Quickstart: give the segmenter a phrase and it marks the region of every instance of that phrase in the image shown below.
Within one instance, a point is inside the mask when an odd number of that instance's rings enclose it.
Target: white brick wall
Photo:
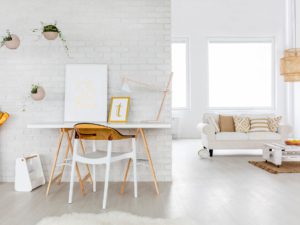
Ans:
[[[53,130],[31,130],[26,128],[27,123],[43,121],[63,121],[64,93],[64,66],[68,63],[98,63],[109,64],[109,97],[120,95],[119,89],[122,76],[126,75],[132,78],[158,85],[165,86],[170,70],[170,0],[72,0],[49,1],[33,0],[12,0],[1,3],[0,12],[0,34],[9,29],[21,38],[21,45],[19,49],[14,51],[4,48],[0,48],[0,110],[9,112],[11,116],[9,120],[0,130],[0,181],[14,181],[14,160],[24,153],[37,152],[41,154],[42,161],[46,176],[48,176],[58,137],[58,132]],[[171,134],[169,130],[153,130],[146,133],[149,138],[149,142],[159,181],[171,181]],[[129,120],[134,121],[153,119],[158,109],[162,94],[150,92],[142,92],[137,90],[131,93],[132,102]],[[40,21],[49,22],[57,21],[58,25],[67,40],[71,57],[67,57],[60,41],[49,42],[33,34],[32,29],[40,27]],[[47,96],[43,102],[35,102],[25,97],[29,95],[32,83],[38,83],[45,88]],[[112,180],[120,180],[126,163],[121,163],[112,167]],[[169,96],[162,117],[164,121],[170,121],[171,115],[171,105]],[[148,168],[139,167],[139,180],[150,180],[151,176]],[[103,170],[99,170],[99,179],[102,179]],[[26,111],[21,111],[25,102]],[[143,149],[140,147],[138,152],[142,153]]]

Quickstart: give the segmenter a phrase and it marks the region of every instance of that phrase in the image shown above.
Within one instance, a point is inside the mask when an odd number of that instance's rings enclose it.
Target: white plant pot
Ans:
[[[14,34],[11,35],[12,39],[13,40],[7,41],[5,42],[5,46],[9,49],[16,49],[18,48],[20,44],[20,40],[18,36]]]
[[[43,37],[44,35],[45,39],[50,40],[55,40],[58,36],[58,32],[43,32]]]
[[[44,88],[40,86],[39,86],[37,90],[37,93],[33,94],[31,92],[31,98],[36,101],[40,101],[44,99],[46,95],[45,92]]]

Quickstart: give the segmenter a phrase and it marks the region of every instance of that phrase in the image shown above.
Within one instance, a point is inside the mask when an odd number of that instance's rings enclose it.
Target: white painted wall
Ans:
[[[282,78],[279,74],[279,60],[282,54],[284,48],[285,0],[200,0],[172,0],[172,37],[188,37],[190,40],[190,58],[191,92],[191,110],[186,111],[174,112],[173,116],[179,118],[179,123],[174,132],[181,138],[196,138],[200,137],[199,133],[196,129],[197,123],[201,121],[202,115],[208,108],[208,103],[207,48],[207,37],[246,37],[267,36],[274,37],[276,42],[276,98],[276,113],[285,116],[286,112],[285,101],[285,86]]]
[[[25,153],[34,152],[40,153],[45,173],[48,177],[58,137],[58,131],[50,130],[32,130],[25,128],[29,122],[52,121],[62,121],[64,108],[64,69],[66,63],[91,63],[108,64],[109,72],[109,97],[125,94],[118,91],[121,84],[121,78],[125,75],[138,80],[164,87],[171,70],[170,65],[171,11],[170,0],[72,0],[49,1],[37,0],[13,0],[0,3],[0,36],[8,29],[19,35],[22,44],[18,50],[12,51],[5,48],[0,48],[0,110],[9,112],[11,116],[5,125],[0,128],[0,181],[14,181],[14,160]],[[147,133],[154,163],[159,181],[165,181],[171,180],[171,131],[165,130],[154,130]],[[136,91],[131,94],[131,104],[129,121],[134,121],[154,119],[159,107],[161,97],[161,93]],[[70,50],[70,57],[66,56],[60,41],[49,42],[42,38],[38,39],[31,31],[40,26],[40,21],[51,22],[56,20],[66,39]],[[47,95],[43,102],[34,102],[30,99],[24,100],[29,94],[32,83],[38,83],[44,87]],[[125,166],[125,162],[112,167],[112,180],[121,180]],[[149,168],[139,166],[139,180],[151,180]],[[164,121],[171,121],[171,105],[169,97],[162,117]],[[102,168],[99,172],[99,179],[103,178],[104,172]],[[127,145],[116,144],[124,149]],[[139,147],[138,152],[143,154],[143,149]],[[22,111],[24,101],[26,111]]]

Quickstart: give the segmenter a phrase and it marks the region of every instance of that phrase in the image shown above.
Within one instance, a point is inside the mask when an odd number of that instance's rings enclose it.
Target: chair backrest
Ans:
[[[124,135],[119,132],[115,129],[105,126],[97,124],[89,123],[79,123],[75,125],[74,124],[75,133],[75,137],[76,139],[91,140],[118,140],[132,138],[135,136],[133,135]]]

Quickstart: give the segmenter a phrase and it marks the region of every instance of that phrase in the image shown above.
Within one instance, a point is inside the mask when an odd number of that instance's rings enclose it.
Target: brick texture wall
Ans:
[[[119,90],[123,75],[142,81],[162,87],[166,84],[171,69],[170,48],[171,33],[170,26],[170,0],[72,0],[49,1],[41,0],[13,0],[2,3],[0,9],[0,33],[4,34],[7,28],[21,38],[21,44],[18,50],[9,50],[4,47],[0,49],[0,110],[8,112],[12,115],[5,125],[0,128],[0,181],[13,181],[15,159],[26,153],[35,152],[40,153],[45,174],[48,178],[57,142],[58,130],[43,130],[27,129],[27,124],[31,122],[52,121],[62,121],[64,108],[64,69],[66,63],[91,63],[108,64],[109,70],[109,97],[123,95]],[[170,181],[172,164],[171,155],[171,130],[151,130],[147,132],[158,179],[162,181]],[[129,120],[136,121],[154,119],[160,104],[161,94],[137,89],[128,95],[132,98]],[[62,31],[67,41],[70,51],[70,57],[67,56],[61,42],[57,40],[51,42],[31,32],[34,28],[39,28],[41,20],[47,23],[57,21],[57,25]],[[46,89],[46,98],[40,102],[35,102],[29,98],[31,83],[38,83]],[[121,180],[125,162],[112,165],[112,180],[117,181]],[[139,179],[144,181],[151,180],[149,168],[139,165]],[[163,121],[170,122],[171,116],[171,105],[169,95],[162,117]],[[98,168],[98,180],[103,179],[104,171],[102,166]],[[125,151],[127,146],[116,142],[115,146]],[[138,151],[142,158],[144,154],[139,139]],[[63,180],[68,180],[69,167]]]

